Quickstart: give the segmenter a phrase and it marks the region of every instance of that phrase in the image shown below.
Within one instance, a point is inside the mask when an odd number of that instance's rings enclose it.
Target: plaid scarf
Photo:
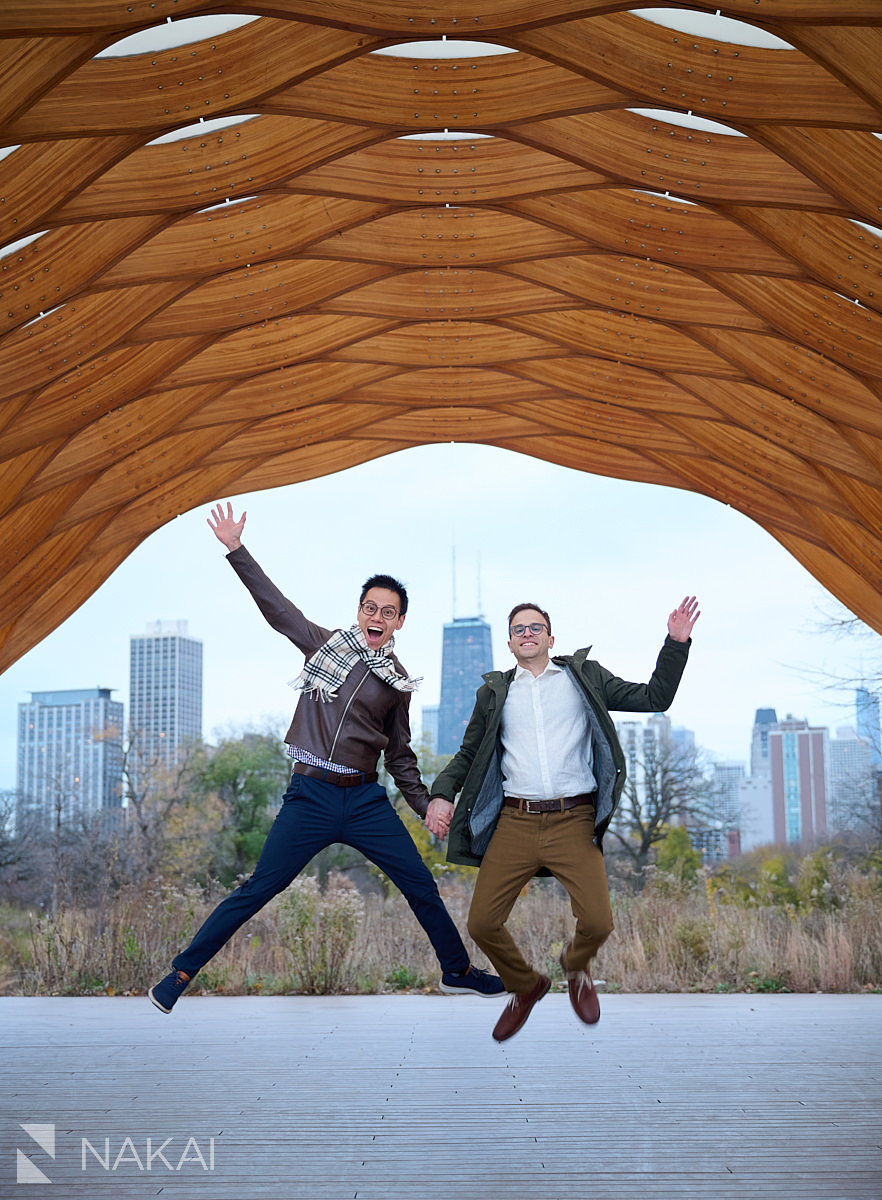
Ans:
[[[391,654],[394,644],[394,636],[381,649],[373,650],[368,646],[364,633],[357,623],[348,630],[338,630],[307,660],[301,674],[288,685],[310,695],[318,701],[332,701],[336,699],[338,689],[358,662],[362,660],[379,679],[400,691],[415,691],[422,679],[398,675]]]

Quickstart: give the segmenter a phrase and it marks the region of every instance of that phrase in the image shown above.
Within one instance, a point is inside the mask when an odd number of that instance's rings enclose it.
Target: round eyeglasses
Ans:
[[[366,617],[372,617],[379,611],[385,620],[394,620],[399,614],[399,610],[390,605],[384,606],[380,609],[373,601],[363,601],[359,606]]]
[[[514,636],[520,636],[528,631],[536,636],[547,629],[547,625],[540,623],[532,623],[528,625],[518,624],[510,627],[510,634]]]

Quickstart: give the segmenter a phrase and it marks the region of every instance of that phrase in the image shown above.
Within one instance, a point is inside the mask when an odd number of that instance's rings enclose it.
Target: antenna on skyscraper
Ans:
[[[481,584],[481,555],[479,549],[477,559],[477,614],[479,617],[483,617],[482,595]]]

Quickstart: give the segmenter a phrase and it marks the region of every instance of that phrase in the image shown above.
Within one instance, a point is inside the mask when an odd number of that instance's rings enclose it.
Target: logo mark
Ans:
[[[55,1160],[55,1124],[20,1124],[22,1129],[51,1159]],[[17,1175],[16,1180],[17,1184],[30,1183],[48,1183],[52,1182],[22,1150],[17,1149]]]

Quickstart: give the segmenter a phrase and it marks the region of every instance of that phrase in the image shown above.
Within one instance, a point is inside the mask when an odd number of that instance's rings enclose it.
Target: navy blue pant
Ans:
[[[240,926],[289,885],[317,853],[335,841],[353,846],[379,867],[402,892],[430,940],[444,972],[462,973],[469,966],[469,954],[439,895],[436,882],[420,856],[414,843],[381,787],[376,783],[345,788],[294,773],[253,874],[209,915],[187,948],[173,960],[173,968],[185,971],[191,978],[219,951]]]

